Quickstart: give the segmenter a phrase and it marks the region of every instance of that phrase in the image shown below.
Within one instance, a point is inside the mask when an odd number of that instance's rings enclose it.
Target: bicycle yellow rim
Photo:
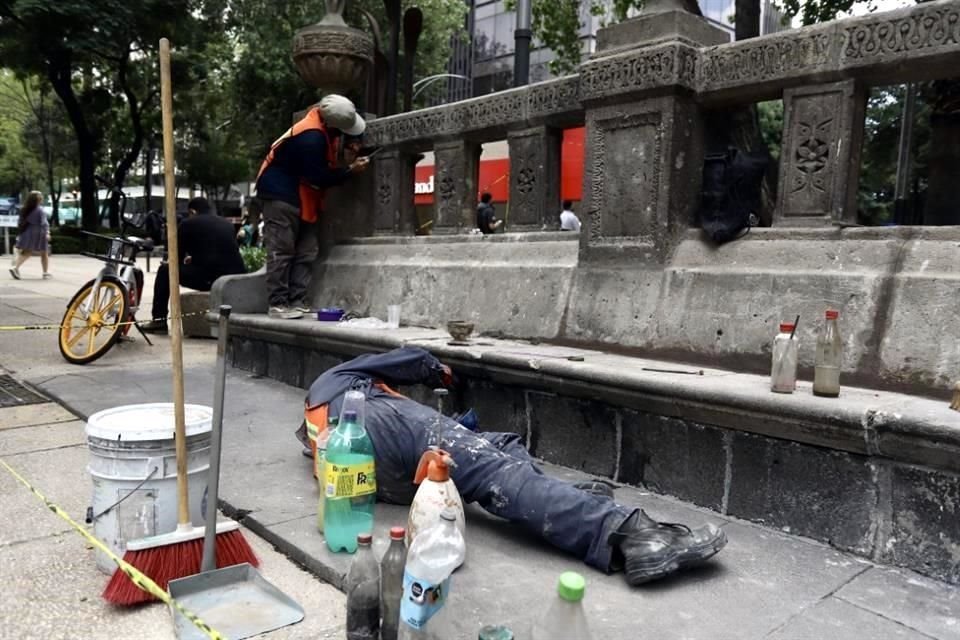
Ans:
[[[122,288],[116,283],[111,281],[103,281],[95,292],[92,285],[85,289],[85,295],[77,295],[68,307],[60,333],[60,343],[62,350],[76,358],[84,358],[89,357],[110,346],[113,335],[119,328],[123,321],[122,312],[125,307]],[[93,295],[89,315],[84,319],[81,307]]]

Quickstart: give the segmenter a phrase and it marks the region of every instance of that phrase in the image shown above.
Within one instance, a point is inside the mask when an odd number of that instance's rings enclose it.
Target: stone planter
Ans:
[[[372,37],[360,30],[348,26],[338,14],[328,14],[320,23],[298,30],[294,37],[293,50],[293,59],[300,75],[309,85],[328,93],[346,94],[364,86],[367,72],[373,60],[374,46]]]

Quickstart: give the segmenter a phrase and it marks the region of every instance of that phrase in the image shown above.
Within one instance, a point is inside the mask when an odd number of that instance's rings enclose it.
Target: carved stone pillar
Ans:
[[[562,131],[546,127],[537,127],[531,129],[508,133],[510,166],[509,229],[526,229],[557,228],[560,205],[560,153],[562,141]]]
[[[856,205],[866,102],[866,93],[863,87],[851,80],[831,84],[785,90],[784,95],[784,120],[778,201],[775,224],[808,226],[838,222],[856,223]]]
[[[580,98],[586,109],[586,157],[584,173],[583,209],[585,230],[581,234],[581,261],[665,261],[693,221],[699,199],[703,162],[703,127],[699,108],[695,101],[697,44],[715,44],[728,36],[699,17],[671,6],[662,11],[650,12],[597,33],[601,50],[580,67]]]
[[[375,205],[374,222],[375,233],[379,235],[396,234],[412,235],[415,228],[416,217],[414,201],[414,157],[397,150],[381,152],[373,163],[375,175],[374,184],[374,201]]]
[[[433,232],[450,234],[463,232],[475,226],[475,213],[477,202],[477,184],[479,167],[480,145],[464,140],[437,143],[434,148],[435,156],[435,214]]]

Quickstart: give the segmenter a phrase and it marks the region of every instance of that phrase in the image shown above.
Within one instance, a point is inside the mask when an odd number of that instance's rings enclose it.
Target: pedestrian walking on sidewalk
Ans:
[[[49,246],[50,238],[49,223],[45,212],[42,206],[43,200],[43,194],[37,190],[29,193],[20,211],[18,223],[18,234],[15,246],[18,253],[9,271],[12,277],[17,280],[21,279],[20,268],[29,258],[35,255],[40,257],[43,273],[43,279],[48,279],[52,276],[49,272]]]
[[[450,418],[395,391],[398,386],[419,384],[453,386],[453,371],[420,347],[405,347],[386,353],[361,356],[324,372],[311,386],[306,401],[305,421],[296,435],[306,446],[306,422],[326,426],[326,415],[339,415],[345,392],[357,389],[365,394],[365,426],[375,452],[378,500],[398,504],[410,504],[417,488],[412,481],[420,458],[433,445],[447,451],[457,463],[451,474],[465,502],[476,502],[485,510],[508,521],[605,572],[624,571],[627,582],[636,586],[703,563],[724,547],[727,541],[724,531],[711,524],[695,529],[656,521],[639,508],[618,505],[609,486],[597,481],[576,485],[545,475],[515,433],[478,433],[460,423],[468,420]]]

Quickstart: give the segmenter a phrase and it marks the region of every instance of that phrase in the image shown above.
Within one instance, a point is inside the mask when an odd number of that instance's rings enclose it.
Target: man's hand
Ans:
[[[349,169],[351,173],[363,173],[368,168],[369,164],[369,159],[365,157],[357,158],[352,164],[351,162]]]

